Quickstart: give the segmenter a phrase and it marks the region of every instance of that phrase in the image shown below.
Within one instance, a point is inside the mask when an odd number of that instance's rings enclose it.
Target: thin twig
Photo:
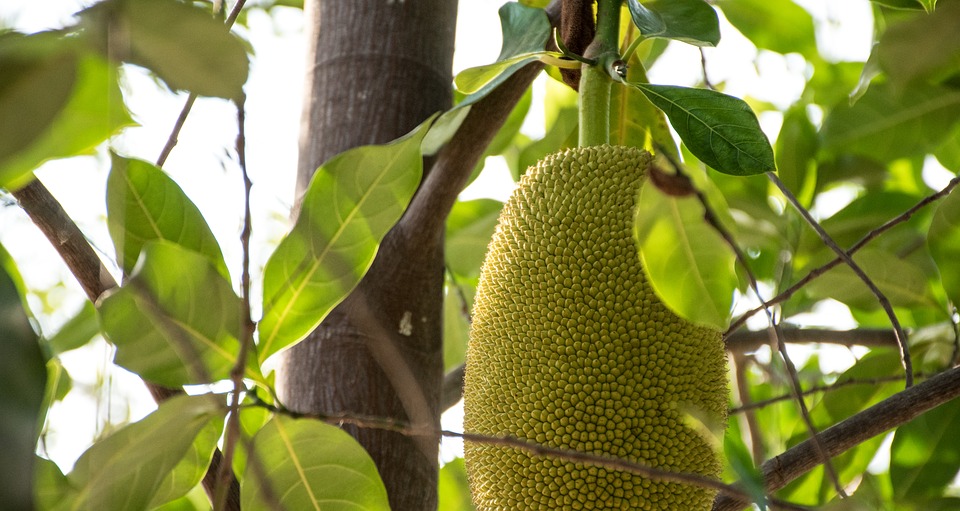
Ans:
[[[226,508],[236,478],[232,471],[232,462],[236,443],[240,436],[239,417],[240,396],[245,390],[243,378],[247,359],[252,347],[255,324],[251,318],[250,287],[250,240],[252,229],[252,221],[250,207],[250,199],[252,184],[247,169],[245,157],[245,120],[244,97],[236,102],[238,132],[235,145],[238,164],[241,171],[244,187],[244,222],[240,237],[242,252],[242,274],[241,281],[242,325],[240,339],[240,350],[235,364],[231,372],[233,388],[224,438],[223,461],[219,468],[213,508],[218,511]]]
[[[753,408],[745,408],[754,404],[749,391],[749,385],[747,379],[747,366],[748,358],[741,354],[733,355],[734,372],[736,388],[739,400],[742,406],[740,407],[745,412],[743,420],[746,422],[747,430],[750,436],[751,454],[755,465],[759,465],[765,458],[765,454],[764,443],[761,434],[761,429],[755,413],[753,413]]]
[[[910,387],[913,383],[913,369],[908,347],[906,337],[898,318],[885,294],[877,287],[873,281],[852,258],[852,256],[838,246],[832,238],[812,216],[808,210],[802,206],[793,194],[774,173],[768,172],[767,176],[781,191],[788,200],[820,237],[823,243],[836,253],[867,286],[875,296],[886,313],[895,331],[900,352],[902,365],[905,373],[906,387]]]
[[[699,49],[701,64],[702,75],[705,88],[712,90],[717,90],[715,86],[709,78],[706,67],[707,67],[706,56],[703,48],[701,47],[697,49]]]
[[[160,153],[156,162],[156,167],[162,167],[169,155],[177,144],[179,135],[193,107],[198,95],[191,92],[188,97],[177,119],[165,144]],[[225,26],[227,30],[231,29],[245,4],[245,0],[238,0],[225,21]]]
[[[302,414],[260,401],[252,405],[265,408],[275,413],[297,418],[308,418],[339,426],[346,424],[361,428],[386,430],[412,437],[436,438],[440,437],[457,438],[477,444],[511,448],[527,452],[534,456],[547,457],[573,463],[583,463],[634,474],[652,479],[690,485],[715,490],[721,494],[729,494],[734,498],[755,501],[755,497],[749,492],[712,478],[696,474],[667,471],[644,464],[604,455],[592,454],[574,450],[552,447],[510,436],[493,436],[467,432],[458,432],[426,427],[414,427],[407,423],[383,417],[375,417],[352,414]],[[769,497],[764,500],[771,507],[793,511],[808,511],[807,508]]]
[[[846,251],[847,255],[852,255],[871,241],[892,228],[908,220],[919,210],[951,193],[954,188],[960,184],[960,176],[956,176],[941,190],[929,195],[904,212],[871,231]],[[838,256],[832,260],[814,269],[793,285],[765,303],[744,313],[732,323],[725,334],[726,336],[742,327],[746,320],[765,309],[764,307],[781,303],[787,300],[810,282],[828,271],[842,262],[842,258]]]
[[[179,134],[197,98],[197,94],[191,92],[188,97],[169,136],[156,161],[156,167],[162,167],[169,155],[177,144]]]

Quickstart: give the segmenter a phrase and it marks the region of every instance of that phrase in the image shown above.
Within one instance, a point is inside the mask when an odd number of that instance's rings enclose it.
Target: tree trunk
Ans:
[[[372,268],[353,293],[303,342],[286,352],[276,380],[283,404],[299,412],[330,414],[345,413],[399,419],[419,425],[438,427],[442,373],[443,227],[426,232],[402,222],[386,236]],[[408,132],[433,113],[451,106],[451,70],[457,3],[451,0],[308,0],[304,8],[308,25],[308,67],[301,132],[297,195],[301,197],[315,169],[330,157],[354,146],[388,142]],[[347,427],[375,460],[395,510],[435,509],[437,493],[437,438],[413,439],[387,431]]]

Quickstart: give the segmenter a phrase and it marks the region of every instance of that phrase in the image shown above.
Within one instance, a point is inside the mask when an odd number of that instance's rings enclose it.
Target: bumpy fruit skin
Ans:
[[[726,362],[720,333],[679,319],[660,302],[644,276],[632,236],[632,214],[650,155],[635,148],[601,146],[572,149],[546,157],[528,172],[504,208],[484,264],[475,303],[464,390],[465,430],[490,435],[507,435],[555,447],[620,457],[668,470],[720,476],[721,462],[702,434],[688,427],[690,414],[725,423],[727,401]],[[627,473],[529,455],[514,449],[468,443],[465,447],[467,468],[475,503],[480,511],[563,510],[589,509],[708,511],[715,493],[695,487],[651,480]]]

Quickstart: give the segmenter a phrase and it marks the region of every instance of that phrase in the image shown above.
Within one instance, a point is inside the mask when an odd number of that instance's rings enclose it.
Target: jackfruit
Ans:
[[[667,470],[718,477],[722,465],[709,440],[690,420],[691,415],[721,424],[725,422],[727,402],[726,361],[720,332],[679,319],[657,297],[645,277],[632,236],[632,214],[651,155],[634,147],[599,146],[571,149],[546,157],[527,172],[502,212],[482,268],[467,355],[464,394],[464,430],[494,436],[510,436],[549,446],[626,459]],[[692,511],[709,509],[715,493],[702,488],[644,478],[634,474],[534,455],[511,448],[466,442],[466,467],[478,511],[611,509]]]

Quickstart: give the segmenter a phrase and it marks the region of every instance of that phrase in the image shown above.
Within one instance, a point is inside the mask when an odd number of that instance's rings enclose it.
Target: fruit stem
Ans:
[[[601,145],[609,143],[610,122],[610,99],[612,82],[612,73],[616,73],[616,64],[620,58],[618,51],[621,7],[622,0],[597,0],[597,29],[595,38],[585,51],[584,57],[595,60],[596,64],[592,65],[584,64],[582,68],[580,87],[579,122],[579,145],[583,147]]]

